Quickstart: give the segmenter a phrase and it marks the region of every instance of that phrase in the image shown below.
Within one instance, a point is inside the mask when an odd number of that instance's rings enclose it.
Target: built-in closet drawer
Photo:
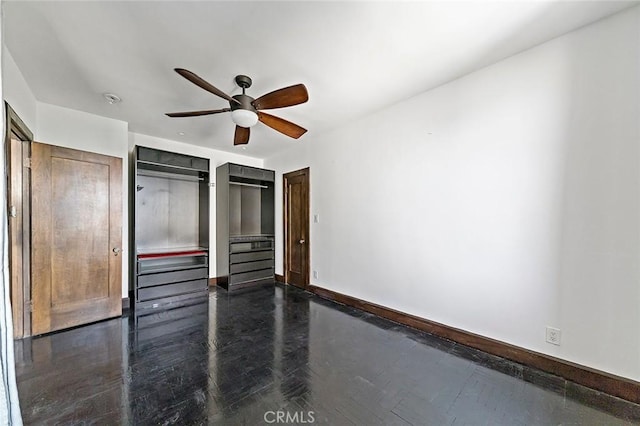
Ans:
[[[242,253],[236,253],[230,255],[230,263],[234,264],[235,263],[248,262],[262,260],[274,259],[274,250],[264,250],[266,251],[261,251]]]
[[[195,255],[191,256],[177,256],[173,257],[169,256],[165,257],[145,258],[139,258],[138,265],[138,274],[148,274],[173,271],[205,268],[208,264],[206,255]]]
[[[230,284],[235,284],[250,281],[258,280],[268,278],[273,278],[274,274],[274,268],[269,268],[269,269],[247,272],[235,274],[231,274],[229,278]]]
[[[135,317],[138,318],[145,315],[151,314],[155,309],[159,308],[163,312],[162,315],[164,316],[165,309],[171,309],[195,302],[204,301],[208,296],[208,289],[202,289],[202,290],[184,294],[173,295],[165,297],[146,300],[137,300],[135,306],[137,310]]]
[[[230,244],[230,253],[235,253],[244,252],[273,249],[273,240],[264,240],[262,241],[254,241],[238,242],[234,242]]]
[[[192,269],[175,271],[171,272],[142,275],[138,276],[138,287],[146,287],[156,285],[176,282],[193,280],[207,278],[208,276],[208,268],[200,268],[198,269]]]
[[[233,264],[230,265],[230,271],[232,274],[250,271],[260,270],[274,267],[273,266],[273,260],[262,260],[264,261],[249,262]]]
[[[167,284],[156,286],[142,288],[138,289],[138,301],[148,301],[148,300],[161,298],[200,291],[207,286],[207,279],[199,279],[201,280],[186,281],[173,284]]]

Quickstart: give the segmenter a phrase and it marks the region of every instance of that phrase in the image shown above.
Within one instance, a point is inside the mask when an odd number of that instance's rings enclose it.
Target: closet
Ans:
[[[208,296],[209,236],[209,160],[202,158],[137,146],[133,153],[131,176],[132,183],[130,205],[131,242],[132,302],[136,320],[158,309],[174,308],[199,301]]]
[[[229,291],[254,286],[274,283],[275,252],[274,241],[275,228],[274,213],[274,191],[275,171],[228,163],[217,167],[216,175],[216,260],[218,284]]]

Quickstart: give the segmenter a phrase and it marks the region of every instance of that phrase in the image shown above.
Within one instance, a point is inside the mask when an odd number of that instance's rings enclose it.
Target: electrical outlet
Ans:
[[[546,342],[556,345],[560,345],[561,343],[561,330],[556,328],[550,327],[546,327]]]
[[[319,214],[314,214],[313,217],[313,222],[315,223],[319,223]]]
[[[314,279],[318,279],[318,271],[314,270],[313,271],[313,277]]]

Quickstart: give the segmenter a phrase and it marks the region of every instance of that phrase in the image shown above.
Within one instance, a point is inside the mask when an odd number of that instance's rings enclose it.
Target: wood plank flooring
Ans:
[[[640,423],[640,407],[523,366],[322,299],[287,285],[230,295],[214,288],[205,302],[136,320],[133,316],[106,321],[58,333],[16,342],[16,363],[20,403],[25,424],[201,425],[280,424],[385,425],[618,425]]]

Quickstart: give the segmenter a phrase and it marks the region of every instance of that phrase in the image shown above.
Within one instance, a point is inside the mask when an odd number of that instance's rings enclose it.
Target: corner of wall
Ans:
[[[2,43],[2,78],[3,98],[13,109],[21,119],[34,134],[37,126],[36,109],[36,99],[31,89],[6,46]]]

